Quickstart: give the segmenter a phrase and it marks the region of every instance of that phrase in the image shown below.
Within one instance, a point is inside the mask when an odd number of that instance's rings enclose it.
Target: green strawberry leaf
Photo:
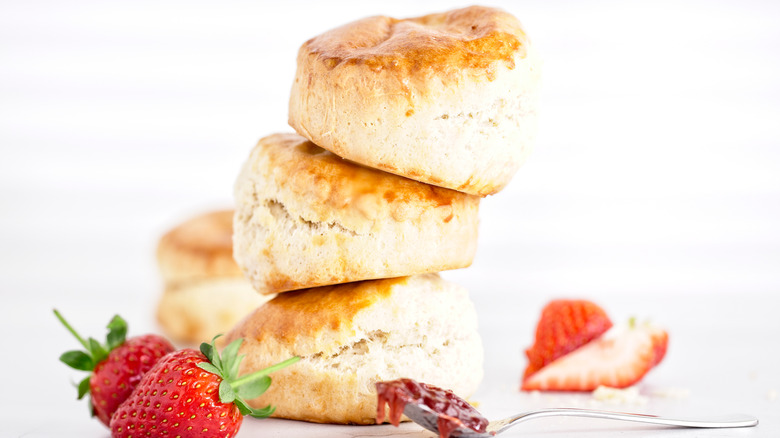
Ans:
[[[261,376],[261,377],[238,387],[237,392],[238,396],[243,399],[250,400],[258,397],[264,393],[270,387],[271,383],[271,378],[268,376]]]
[[[231,375],[234,380],[237,379],[239,373],[240,365],[241,361],[244,359],[245,355],[238,355],[236,359],[231,370],[230,371]]]
[[[239,398],[234,400],[234,402],[238,408],[242,415],[251,415],[251,414],[253,410],[250,406],[247,405],[245,401]]]
[[[200,344],[200,350],[203,355],[211,362],[213,362],[214,352],[214,348],[211,344],[204,342]]]
[[[240,364],[240,360],[238,360],[237,355],[239,349],[243,341],[243,338],[238,338],[225,347],[222,352],[222,358],[223,364],[222,368],[224,372],[224,377],[230,380],[236,379],[238,372],[238,368]]]
[[[80,350],[73,350],[62,354],[59,359],[60,361],[77,370],[88,371],[93,371],[95,364],[91,356]]]
[[[88,338],[89,347],[89,351],[92,357],[95,364],[96,365],[102,361],[108,356],[108,352],[106,350],[103,345],[101,345],[95,338]]]
[[[202,362],[202,363],[197,364],[198,367],[208,372],[212,373],[221,377],[221,373],[220,370],[210,363],[206,362]]]
[[[219,370],[223,370],[222,361],[218,352],[214,344],[217,338],[223,335],[220,334],[215,336],[210,344],[205,342],[201,343],[200,350],[208,360],[210,362]],[[220,371],[219,376],[224,376]]]
[[[233,389],[230,383],[226,380],[221,380],[219,387],[219,395],[221,403],[230,403],[236,400],[236,394]]]
[[[264,408],[258,409],[252,409],[249,415],[255,418],[266,418],[270,416],[275,411],[275,407],[269,405]]]
[[[109,332],[107,335],[107,348],[109,352],[125,342],[128,328],[126,321],[118,315],[115,315],[107,326]]]
[[[77,399],[81,399],[89,392],[90,388],[90,376],[86,376],[82,381],[80,381],[77,387],[78,391],[78,395]]]

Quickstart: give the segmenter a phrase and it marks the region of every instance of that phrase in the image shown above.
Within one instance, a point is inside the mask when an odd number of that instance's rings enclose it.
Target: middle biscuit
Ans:
[[[476,249],[479,197],[422,183],[360,165],[337,156],[294,134],[274,134],[260,140],[242,169],[235,186],[236,212],[234,219],[234,258],[255,287],[260,293],[275,293],[304,288],[362,280],[403,276],[465,267],[471,264]]]

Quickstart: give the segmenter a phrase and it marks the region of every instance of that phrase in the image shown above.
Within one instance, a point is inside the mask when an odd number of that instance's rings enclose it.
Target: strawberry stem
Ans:
[[[70,333],[74,335],[77,339],[87,351],[91,351],[90,347],[88,344],[76,331],[65,319],[56,309],[53,309],[54,314]]]
[[[279,370],[297,362],[300,360],[300,356],[294,356],[284,361],[247,375],[245,375],[231,382],[231,386],[236,390],[243,385],[268,375],[271,373]]]

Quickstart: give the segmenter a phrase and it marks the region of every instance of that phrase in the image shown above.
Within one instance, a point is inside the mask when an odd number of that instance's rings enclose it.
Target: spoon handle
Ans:
[[[650,415],[570,408],[553,408],[524,413],[499,422],[504,424],[497,425],[500,431],[516,423],[536,418],[552,416],[571,416],[630,421],[637,422],[672,426],[698,428],[721,428],[750,427],[758,424],[758,419],[749,415],[737,414],[732,414],[692,419],[669,418]]]

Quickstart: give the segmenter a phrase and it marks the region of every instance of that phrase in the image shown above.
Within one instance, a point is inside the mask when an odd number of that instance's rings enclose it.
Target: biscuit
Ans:
[[[235,186],[234,258],[255,287],[261,293],[271,293],[368,279],[387,278],[459,268],[469,266],[476,251],[479,197],[422,183],[363,166],[341,158],[294,134],[275,134],[260,140],[242,169]]]
[[[167,287],[160,298],[157,309],[157,319],[166,336],[178,342],[193,345],[210,341],[214,336],[228,332],[239,321],[273,296],[267,295],[260,295],[244,277],[226,277],[182,283]]]
[[[232,232],[233,210],[211,212],[191,218],[172,229],[161,238],[157,250],[158,265],[166,286],[157,306],[157,319],[166,336],[180,343],[193,344],[211,340],[215,335],[227,332],[242,318],[268,300],[270,296],[259,295],[246,279],[232,257]]]
[[[157,247],[157,259],[159,268],[165,282],[171,284],[201,278],[224,277],[237,277],[243,275],[233,259],[232,231],[234,210],[222,210],[205,213],[191,218],[177,225],[162,236]]]
[[[268,391],[248,403],[257,409],[270,404],[275,407],[274,417],[325,423],[356,424],[375,424],[377,408],[375,382],[406,377],[450,389],[465,399],[474,392],[482,379],[483,351],[477,328],[477,315],[466,290],[443,280],[436,273],[416,276],[351,283],[280,294],[259,308],[231,331],[223,341],[222,346],[238,338],[245,339],[239,352],[246,355],[242,362],[240,374],[247,374],[295,356],[302,357],[299,362],[272,374],[273,382]]]
[[[383,16],[370,17],[339,27],[306,41],[299,49],[296,74],[289,102],[289,123],[296,131],[316,144],[340,156],[363,164],[427,183],[482,196],[497,193],[507,184],[530,152],[536,129],[540,60],[516,17],[497,9],[475,6],[467,8],[402,20]]]

